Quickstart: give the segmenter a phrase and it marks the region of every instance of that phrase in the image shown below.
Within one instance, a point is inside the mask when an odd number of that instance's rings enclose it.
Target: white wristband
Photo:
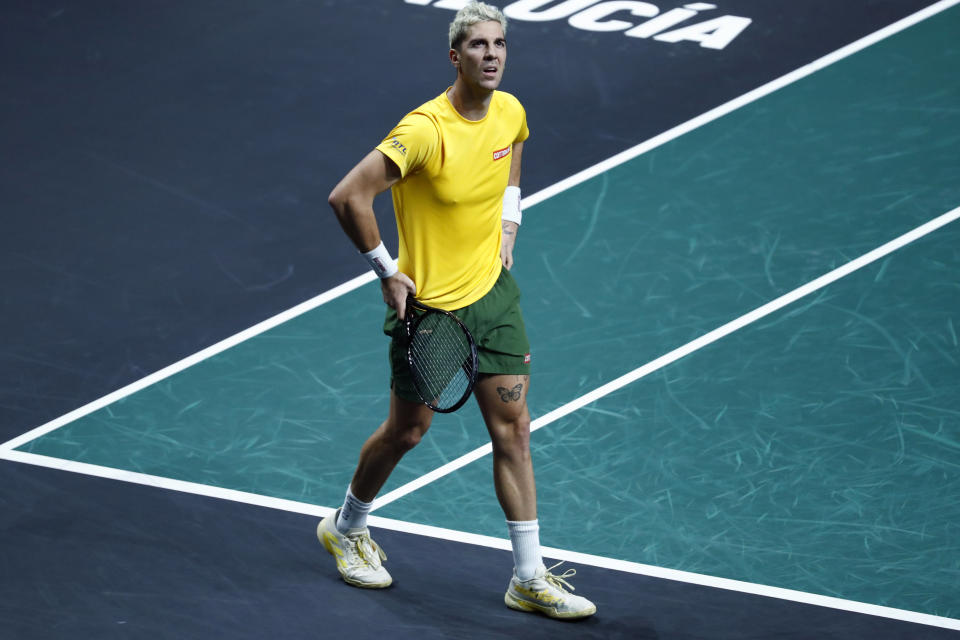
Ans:
[[[382,242],[377,247],[370,251],[360,253],[365,258],[379,278],[384,279],[392,276],[397,273],[398,269],[396,261],[392,258]]]
[[[502,216],[502,220],[510,221],[520,225],[522,218],[522,214],[520,206],[521,196],[521,189],[517,186],[508,186],[505,190],[503,198]]]

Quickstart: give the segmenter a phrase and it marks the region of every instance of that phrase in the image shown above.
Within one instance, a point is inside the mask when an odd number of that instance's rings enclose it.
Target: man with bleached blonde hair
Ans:
[[[478,345],[480,374],[474,392],[493,446],[494,489],[507,520],[515,567],[504,598],[508,607],[564,619],[591,616],[597,609],[588,599],[570,593],[574,569],[555,576],[544,566],[540,551],[534,476],[529,446],[530,418],[526,401],[530,375],[530,348],[519,304],[520,292],[509,270],[521,218],[519,186],[523,145],[529,134],[524,108],[514,96],[498,90],[506,62],[506,19],[497,7],[472,1],[457,13],[449,29],[449,58],[457,73],[453,86],[405,116],[376,148],[357,164],[336,186],[328,199],[346,234],[377,273],[387,308],[384,332],[392,337],[390,407],[388,417],[364,444],[342,507],[319,524],[317,535],[336,560],[339,573],[348,584],[368,588],[387,588],[393,581],[383,564],[387,556],[371,538],[365,522],[374,499],[401,458],[423,438],[434,415],[418,398],[405,362],[403,322],[408,294],[427,305],[453,312],[468,326]],[[382,244],[373,209],[374,196],[391,188],[399,238],[399,259],[395,262]]]

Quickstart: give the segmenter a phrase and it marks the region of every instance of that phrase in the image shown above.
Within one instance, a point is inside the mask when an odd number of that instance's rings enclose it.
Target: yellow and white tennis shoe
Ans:
[[[391,585],[393,579],[382,564],[387,558],[386,553],[371,539],[368,528],[351,529],[345,534],[339,532],[335,525],[339,511],[326,517],[318,524],[317,531],[318,538],[328,552],[333,555],[339,572],[346,583],[363,588],[384,588]]]
[[[514,573],[504,598],[505,604],[512,609],[528,612],[538,612],[553,618],[573,619],[586,617],[596,613],[596,606],[586,598],[569,593],[575,588],[566,581],[577,573],[575,569],[569,569],[560,575],[554,575],[550,572],[563,562],[548,569],[541,565],[535,576],[530,580],[520,581]]]

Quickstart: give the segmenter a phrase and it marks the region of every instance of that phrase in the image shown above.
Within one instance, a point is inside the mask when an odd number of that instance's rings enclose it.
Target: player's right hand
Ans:
[[[399,271],[391,277],[381,279],[381,286],[384,302],[389,306],[395,309],[400,320],[404,320],[405,314],[406,302],[408,295],[416,295],[416,287],[412,279],[402,272]]]

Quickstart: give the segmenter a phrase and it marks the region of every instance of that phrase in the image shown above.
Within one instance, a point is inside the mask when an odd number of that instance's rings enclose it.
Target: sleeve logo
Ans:
[[[399,150],[401,154],[405,156],[407,152],[407,148],[395,137],[391,141],[391,146]]]
[[[496,161],[505,157],[509,155],[511,151],[511,146],[509,145],[502,149],[493,152],[493,160]]]

